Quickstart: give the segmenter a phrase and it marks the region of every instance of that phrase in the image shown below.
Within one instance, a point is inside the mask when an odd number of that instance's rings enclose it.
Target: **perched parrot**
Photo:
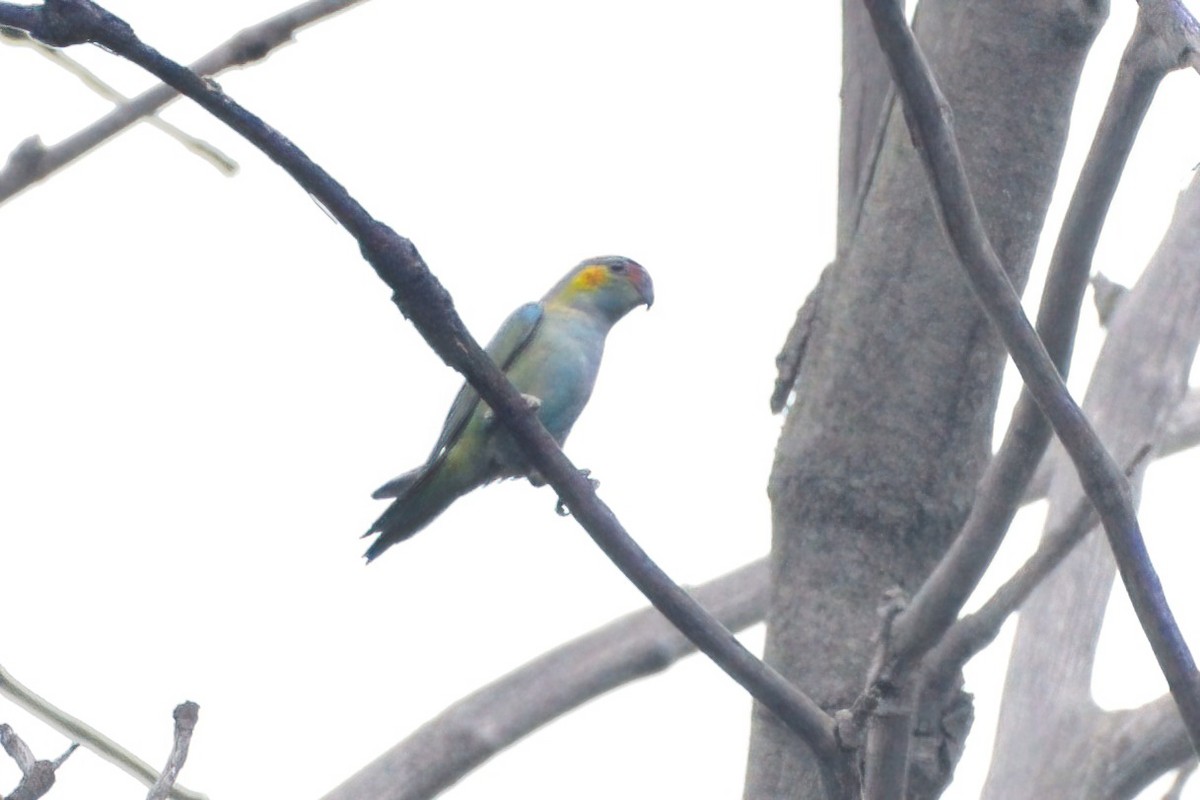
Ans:
[[[639,305],[652,305],[654,288],[647,270],[627,257],[607,256],[583,261],[558,282],[539,302],[527,303],[510,315],[487,346],[487,353],[537,412],[542,423],[561,446],[589,398],[598,372],[606,336],[615,323]],[[365,553],[368,562],[425,527],[456,499],[482,485],[500,479],[527,476],[536,486],[544,483],[524,461],[514,441],[471,386],[465,383],[455,398],[441,432],[425,464],[386,483],[372,494],[374,498],[396,498],[365,535],[380,534]]]

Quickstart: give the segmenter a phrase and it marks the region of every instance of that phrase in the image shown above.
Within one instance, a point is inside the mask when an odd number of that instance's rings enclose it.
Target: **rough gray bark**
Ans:
[[[843,70],[840,94],[842,135],[839,150],[837,240],[837,255],[842,257],[853,239],[860,218],[862,193],[869,184],[883,130],[885,104],[890,106],[891,81],[887,65],[862,0],[843,0]]]
[[[1008,672],[992,765],[985,788],[984,798],[1099,797],[1116,782],[1110,768],[1132,744],[1124,734],[1126,729],[1093,705],[1090,690],[1096,645],[1116,570],[1105,538],[1093,534],[1036,590],[1022,608]],[[1196,179],[1179,202],[1170,230],[1141,280],[1116,311],[1083,405],[1110,451],[1120,460],[1160,437],[1185,392],[1200,333],[1200,185]],[[1059,466],[1052,479],[1047,527],[1055,525],[1081,492],[1074,471],[1056,451]]]
[[[912,592],[935,564],[969,509],[976,481],[989,452],[992,419],[1003,359],[1001,348],[963,278],[933,212],[924,176],[900,114],[892,111],[854,237],[830,278],[806,346],[794,403],[784,427],[769,488],[773,506],[772,603],[768,618],[767,660],[829,709],[846,707],[862,689],[880,623],[876,610],[892,587]],[[1080,69],[1107,7],[1027,0],[1006,3],[929,1],[921,5],[917,33],[952,107],[978,206],[996,248],[1017,286],[1024,284],[1057,171]],[[819,798],[819,772],[806,750],[767,714],[755,709],[745,796],[749,798]]]

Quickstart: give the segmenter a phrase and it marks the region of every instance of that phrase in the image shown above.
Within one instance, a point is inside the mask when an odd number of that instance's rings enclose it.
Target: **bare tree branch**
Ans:
[[[955,140],[949,113],[900,9],[888,0],[865,0],[905,104],[908,122],[929,177],[935,201],[948,236],[983,307],[1004,340],[1026,384],[1075,463],[1086,491],[1100,514],[1130,599],[1176,700],[1194,745],[1200,745],[1200,673],[1171,613],[1157,575],[1149,559],[1133,507],[1129,483],[1096,436],[1088,420],[1071,397],[1046,350],[1022,310],[1019,299],[989,241],[976,210]]]
[[[825,777],[832,795],[849,797],[856,777],[836,741],[833,720],[815,702],[751,653],[658,568],[625,531],[611,510],[597,497],[590,482],[569,461],[518,392],[473,339],[455,311],[448,293],[431,273],[413,244],[370,216],[346,190],[287,139],[224,94],[219,88],[140,42],[128,24],[88,0],[50,0],[35,9],[0,2],[0,23],[22,28],[51,45],[94,42],[144,68],[223,121],[274,160],[355,237],[369,263],[393,292],[393,301],[446,363],[461,372],[509,429],[534,468],[552,485],[574,516],[615,564],[684,634],[812,748],[828,767]]]
[[[506,747],[555,718],[593,698],[629,682],[657,673],[694,651],[694,646],[652,607],[627,615],[547,653],[454,703],[325,796],[322,800],[428,800]],[[693,597],[728,628],[737,631],[762,620],[769,593],[766,560],[759,560],[692,590]]]
[[[1187,64],[1200,73],[1200,25],[1180,0],[1139,0],[1140,11],[1139,15],[1154,32],[1163,45],[1167,47],[1182,66]]]
[[[73,744],[60,756],[53,761],[35,759],[30,749],[8,724],[0,724],[0,744],[8,755],[13,758],[22,773],[22,779],[14,791],[8,796],[7,800],[37,800],[42,797],[53,787],[56,777],[56,771],[76,749],[77,745]]]
[[[94,73],[59,49],[49,47],[35,40],[23,31],[9,28],[0,29],[0,41],[29,48],[79,78],[84,85],[105,99],[117,105],[127,104],[130,100]],[[213,145],[189,134],[156,115],[145,116],[146,122],[177,141],[188,151],[204,159],[224,174],[229,175],[236,173],[238,166],[236,162]]]
[[[150,765],[90,726],[49,703],[19,682],[0,666],[0,693],[69,739],[82,745],[97,755],[113,764],[149,787],[158,780],[159,774]],[[207,800],[206,795],[176,784],[171,788],[170,797],[176,800]]]
[[[36,760],[32,752],[24,742],[8,724],[0,724],[0,744],[8,755],[15,761],[22,774],[28,773],[33,767]]]
[[[179,96],[178,91],[162,83],[114,109],[91,125],[55,145],[47,147],[36,137],[27,138],[13,151],[0,173],[0,204],[67,165],[140,120],[153,115]],[[299,29],[360,3],[365,0],[310,0],[305,3],[241,31],[194,63],[191,68],[199,75],[213,75],[263,59],[273,50],[292,41],[294,35]],[[13,28],[28,30],[15,21],[30,18],[23,12],[13,17]]]
[[[1167,422],[1160,444],[1152,455],[1155,459],[1169,456],[1200,445],[1200,389],[1191,389],[1176,406]],[[1028,504],[1045,498],[1049,490],[1055,467],[1054,458],[1044,457],[1028,486],[1022,502]]]
[[[1066,376],[1095,248],[1124,166],[1160,81],[1176,66],[1175,60],[1164,59],[1151,32],[1140,24],[1135,30],[1121,64],[1087,158],[1073,193],[1050,265],[1037,319],[1037,332],[1059,372]],[[1027,387],[1022,392],[1003,443],[981,481],[976,501],[959,537],[896,623],[893,658],[898,669],[918,658],[948,629],[991,562],[1019,507],[1022,495],[1050,441],[1051,429]]]
[[[951,626],[927,655],[923,667],[926,682],[936,688],[946,686],[958,673],[966,662],[994,640],[1004,623],[1044,579],[1095,526],[1099,520],[1090,501],[1086,496],[1081,496],[1061,524],[1044,535],[1035,553],[975,612],[959,619]],[[1151,449],[1147,445],[1125,469],[1128,476],[1142,469]]]
[[[173,716],[175,723],[172,749],[166,766],[158,779],[147,794],[147,800],[166,800],[174,783],[186,761],[191,739],[198,720],[199,705],[191,701],[186,701],[175,708]]]
[[[967,521],[945,555],[895,623],[873,683],[881,681],[874,691],[909,697],[919,696],[923,676],[910,672],[931,647],[959,649],[952,656],[943,654],[937,661],[934,692],[948,690],[952,677],[966,660],[991,640],[1016,605],[1089,529],[1076,520],[1068,543],[1046,553],[1035,569],[1027,572],[982,616],[975,617],[974,637],[966,637],[964,628],[948,643],[943,638],[993,559],[1018,509],[1027,487],[1050,442],[1051,428],[1027,387],[1022,392],[1002,444],[982,478]],[[1081,176],[1075,188],[1051,262],[1037,320],[1037,331],[1049,357],[1062,375],[1067,373],[1094,251],[1125,162],[1161,79],[1175,66],[1175,61],[1147,51],[1157,41],[1144,26],[1138,26],[1117,76]],[[872,717],[872,733],[868,738],[868,752],[906,751],[908,734],[901,723],[888,719],[882,726]],[[901,797],[904,793],[893,776],[875,783],[878,798]],[[879,756],[879,764],[895,763],[899,757]],[[1080,517],[1091,511],[1089,504],[1083,504]]]
[[[1117,729],[1090,729],[1080,722],[1104,714],[1095,708],[1089,690],[1102,621],[1106,613],[1115,566],[1108,544],[1093,537],[1074,550],[1022,605],[986,797],[1010,797],[1016,784],[1025,788],[1018,794],[1049,797],[1076,790],[1081,797],[1106,796],[1098,780],[1109,774],[1111,764],[1130,746]],[[1200,180],[1196,180],[1180,197],[1166,235],[1134,288],[1116,310],[1082,405],[1114,455],[1127,461],[1148,441],[1160,441],[1172,418],[1177,417],[1200,337],[1200,261]],[[1045,530],[1060,528],[1083,496],[1073,469],[1057,449],[1048,456],[1056,466]],[[1082,751],[1079,763],[1047,756],[1048,748]],[[1078,765],[1064,771],[1064,763]]]
[[[1193,750],[1172,697],[1166,694],[1140,708],[1111,713],[1113,723],[1102,735],[1110,740],[1121,744],[1110,749],[1112,754],[1105,766],[1105,781],[1095,788],[1096,796],[1112,800],[1131,800],[1169,769],[1180,767],[1195,757]]]
[[[650,609],[611,622],[601,630],[565,644],[454,704],[360,772],[360,776],[372,769],[393,774],[404,774],[420,765],[439,778],[431,781],[439,792],[499,750],[514,743],[518,737],[496,736],[494,730],[518,731],[524,735],[598,695],[643,676],[638,666],[648,656],[642,648],[642,615],[656,614]],[[958,620],[926,657],[926,681],[937,685],[952,679],[961,666],[993,640],[1001,625],[1058,560],[1057,550],[1070,546],[1098,523],[1090,501],[1081,496],[1066,521],[1047,534],[1037,551],[991,599],[976,612]],[[765,560],[759,560],[705,584],[693,592],[714,615],[733,631],[764,621],[769,586]],[[1175,410],[1163,435],[1162,450],[1145,451],[1151,460],[1200,443],[1200,390],[1192,390]],[[508,681],[519,679],[524,686],[553,687],[575,682],[582,687],[604,687],[575,693],[550,689],[550,698],[564,697],[560,706],[551,709],[530,698],[513,704],[505,700],[522,695]],[[433,744],[441,740],[461,742],[469,730],[487,728],[494,733],[486,742],[488,752],[476,762],[470,747],[465,754]],[[703,595],[728,580],[747,605],[727,613],[742,614],[741,622],[731,621],[719,600],[708,601]],[[359,796],[348,789],[362,784],[349,782],[328,795],[323,800],[346,800]],[[1044,498],[1049,481],[1049,470],[1034,497],[1027,492],[1023,504]],[[583,646],[603,630],[613,645]],[[1171,700],[1167,697],[1180,736],[1188,753],[1190,748]],[[407,800],[423,800],[433,793],[413,791],[395,796]],[[1039,470],[1052,467],[1051,459],[1045,457]],[[460,733],[439,729],[441,725],[454,726]],[[435,754],[451,763],[436,761]],[[417,744],[427,736],[429,744]]]

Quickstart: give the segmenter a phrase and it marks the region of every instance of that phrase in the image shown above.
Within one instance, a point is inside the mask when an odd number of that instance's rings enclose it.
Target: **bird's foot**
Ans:
[[[530,410],[538,410],[542,404],[542,400],[537,396],[529,394],[522,394],[521,396]],[[495,417],[494,411],[490,407],[486,407],[483,413],[483,418],[485,422],[489,423],[493,421]]]
[[[570,516],[571,512],[566,506],[565,501],[559,496],[556,505],[555,510],[558,515],[563,517]],[[580,469],[580,474],[588,480],[594,490],[600,486],[600,480],[590,477],[591,473],[591,469]]]

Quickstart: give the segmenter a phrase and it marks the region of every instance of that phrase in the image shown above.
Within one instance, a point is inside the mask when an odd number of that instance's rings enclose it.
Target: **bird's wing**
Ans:
[[[506,371],[518,355],[528,343],[543,317],[543,308],[540,303],[532,302],[521,306],[506,319],[485,349],[488,354],[501,371]],[[429,462],[433,461],[459,437],[479,401],[479,396],[469,383],[464,383],[453,402],[440,435],[430,455]]]

